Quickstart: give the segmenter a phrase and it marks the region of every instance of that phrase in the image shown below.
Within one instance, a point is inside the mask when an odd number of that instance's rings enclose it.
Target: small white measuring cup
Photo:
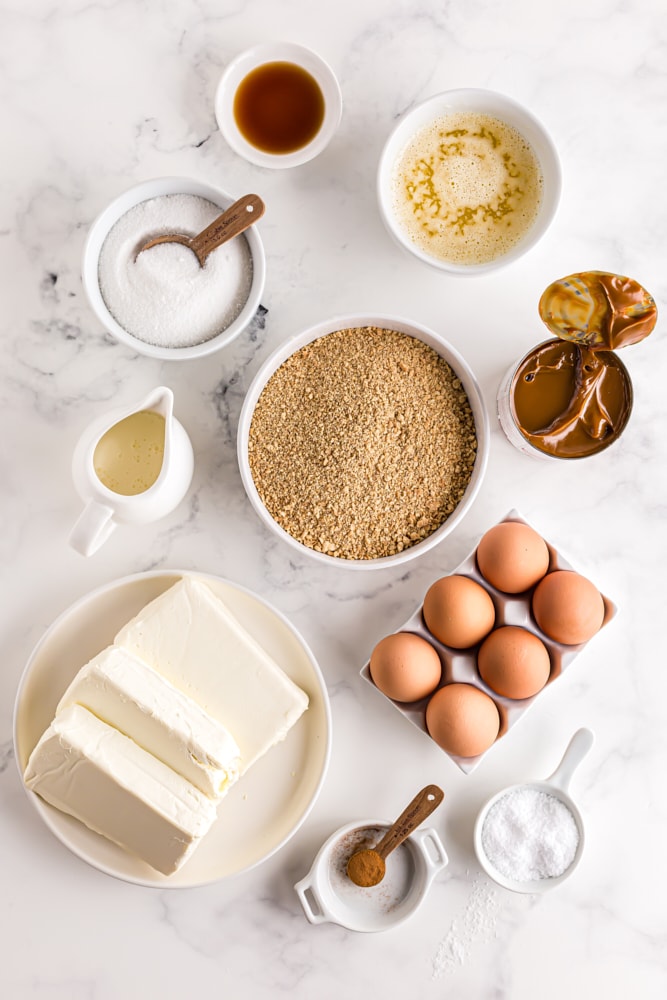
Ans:
[[[357,932],[380,932],[397,926],[409,918],[423,902],[434,879],[448,863],[447,854],[435,829],[424,826],[412,832],[392,854],[385,877],[379,885],[366,888],[357,886],[347,875],[346,868],[350,855],[361,846],[372,846],[385,834],[391,825],[383,821],[367,820],[347,824],[332,834],[319,851],[307,875],[294,885],[307,919],[312,924],[331,922]]]
[[[584,826],[581,814],[568,792],[569,785],[574,772],[594,744],[594,733],[586,728],[581,728],[574,733],[556,770],[545,781],[522,783],[506,787],[489,799],[481,809],[476,821],[474,831],[474,847],[480,866],[496,883],[515,892],[534,894],[545,892],[559,885],[570,876],[579,863],[584,847]],[[536,790],[555,797],[570,811],[577,827],[579,838],[575,854],[571,864],[561,875],[557,876],[521,882],[508,878],[496,868],[486,854],[483,845],[482,833],[485,821],[491,809],[500,799],[514,791],[527,789]]]
[[[145,524],[155,521],[169,513],[181,502],[191,483],[194,466],[193,448],[186,431],[173,414],[173,391],[167,387],[158,386],[136,405],[112,411],[93,421],[80,438],[73,455],[72,472],[76,489],[86,505],[70,534],[69,544],[83,555],[88,556],[96,552],[109,537],[118,524]],[[158,414],[164,418],[164,433],[162,463],[156,479],[144,491],[128,495],[112,490],[103,483],[96,472],[94,458],[97,445],[104,435],[123,420],[144,411]]]

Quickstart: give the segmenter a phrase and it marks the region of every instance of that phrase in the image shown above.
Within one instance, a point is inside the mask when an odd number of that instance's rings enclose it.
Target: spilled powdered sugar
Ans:
[[[454,919],[447,933],[440,943],[433,961],[432,979],[437,979],[454,973],[465,964],[473,948],[489,943],[495,938],[496,926],[500,905],[500,892],[485,879],[479,879],[474,881],[463,913]]]

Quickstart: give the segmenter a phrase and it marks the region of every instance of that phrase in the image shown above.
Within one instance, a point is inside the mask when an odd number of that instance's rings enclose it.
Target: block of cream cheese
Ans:
[[[141,858],[153,868],[166,875],[177,871],[210,828],[216,817],[216,803],[176,772],[80,705],[71,705],[58,713],[31,753],[24,775],[25,785],[52,805]]]
[[[80,704],[108,724],[114,727],[187,779],[208,796],[220,798],[238,778],[240,751],[233,737],[221,723],[206,713],[201,706],[172,685],[165,677],[121,647],[111,645],[95,657],[79,671],[59,702],[56,713],[73,704]]]
[[[204,582],[186,576],[150,603],[117,634],[115,642],[148,663],[232,732],[241,752],[241,775],[272,746],[283,739],[308,706],[308,697],[285,673],[242,626],[225,605]]]

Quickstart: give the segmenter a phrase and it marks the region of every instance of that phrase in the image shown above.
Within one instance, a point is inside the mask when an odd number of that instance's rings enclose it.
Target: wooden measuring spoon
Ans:
[[[139,248],[135,256],[135,260],[141,253],[158,244],[177,243],[188,247],[196,256],[202,268],[209,254],[218,247],[243,232],[261,218],[265,210],[265,204],[257,194],[250,194],[242,197],[235,202],[198,235],[191,237],[180,234],[165,234],[150,239]]]
[[[396,848],[437,808],[444,798],[444,791],[434,784],[425,787],[414,798],[376,846],[375,848],[358,850],[349,859],[347,865],[347,875],[356,885],[367,887],[379,884],[384,877],[386,869],[385,861],[390,852]]]

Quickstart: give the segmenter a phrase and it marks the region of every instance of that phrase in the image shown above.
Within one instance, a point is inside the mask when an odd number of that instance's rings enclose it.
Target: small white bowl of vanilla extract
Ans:
[[[272,168],[288,168],[307,163],[324,150],[337,130],[342,114],[342,95],[337,79],[329,65],[315,52],[294,42],[270,42],[259,45],[240,54],[228,65],[220,80],[215,97],[215,114],[222,135],[235,152],[257,166]]]

